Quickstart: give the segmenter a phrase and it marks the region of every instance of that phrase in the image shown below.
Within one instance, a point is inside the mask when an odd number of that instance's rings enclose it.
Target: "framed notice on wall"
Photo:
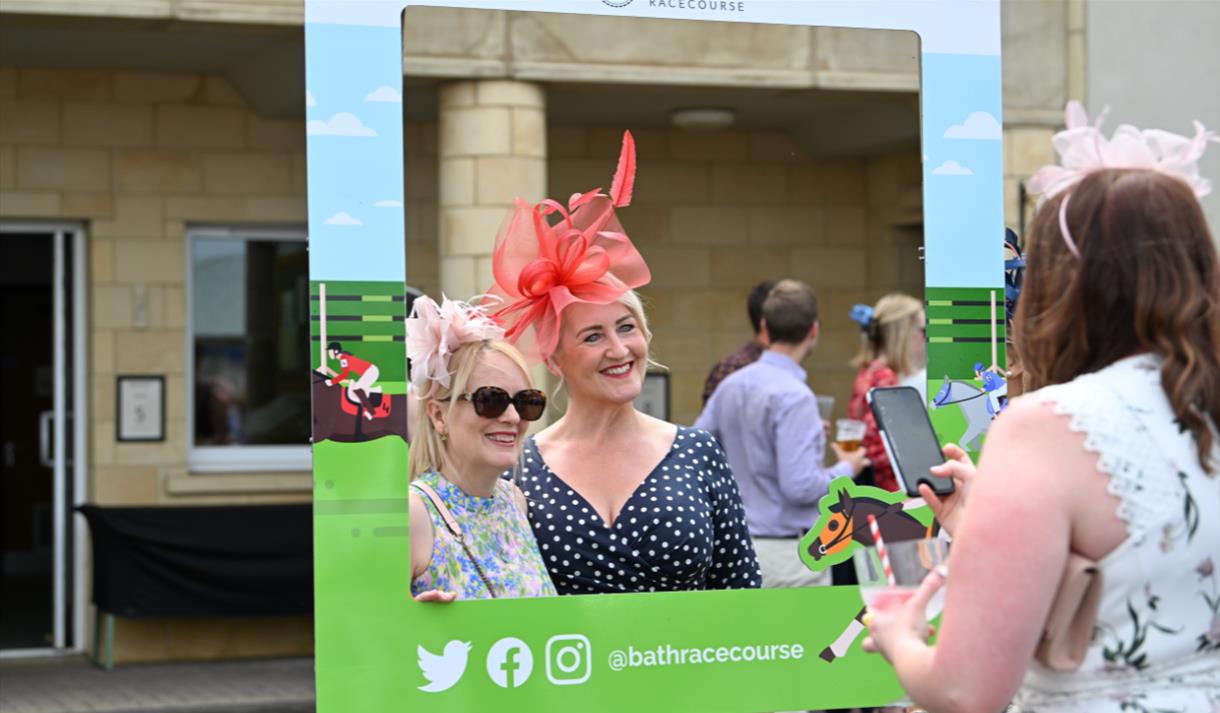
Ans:
[[[165,378],[161,375],[121,375],[117,377],[116,394],[116,440],[120,442],[156,442],[165,440]]]
[[[669,421],[669,374],[661,372],[648,372],[646,376],[641,393],[635,398],[635,407],[640,411],[659,419]]]

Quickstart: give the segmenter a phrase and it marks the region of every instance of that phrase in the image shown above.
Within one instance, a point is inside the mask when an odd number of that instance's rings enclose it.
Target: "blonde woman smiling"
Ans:
[[[533,387],[521,353],[501,338],[503,331],[476,308],[446,299],[440,306],[425,296],[416,301],[411,318],[407,320],[409,358],[412,362],[412,388],[421,400],[413,430],[415,436],[409,453],[410,491],[409,497],[411,592],[420,601],[554,595],[555,591],[528,523],[524,497],[517,487],[499,476],[518,464],[522,440],[529,422],[540,418],[547,402],[544,394]]]

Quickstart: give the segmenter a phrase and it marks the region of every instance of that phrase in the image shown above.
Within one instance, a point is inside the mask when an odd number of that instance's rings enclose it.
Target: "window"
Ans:
[[[309,443],[311,430],[309,358],[309,304],[306,241],[302,231],[201,228],[188,230],[189,314],[188,340],[189,432],[190,443],[188,464],[192,472],[243,470],[309,470]]]

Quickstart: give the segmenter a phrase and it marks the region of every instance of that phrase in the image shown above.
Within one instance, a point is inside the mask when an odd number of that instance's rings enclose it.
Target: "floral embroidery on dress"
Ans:
[[[459,541],[450,531],[428,498],[421,496],[432,520],[434,537],[429,567],[410,585],[413,596],[432,589],[458,593],[458,599],[479,599],[492,597],[478,569],[491,581],[495,597],[555,596],[556,592],[544,565],[526,515],[513,496],[513,484],[498,479],[492,497],[485,498],[469,495],[432,470],[417,478],[435,490],[463,531],[467,547],[478,561],[477,568]]]
[[[1108,672],[1130,669],[1141,671],[1148,668],[1148,653],[1143,649],[1151,631],[1156,631],[1164,634],[1177,635],[1182,629],[1168,626],[1157,619],[1159,602],[1161,598],[1153,593],[1150,584],[1145,586],[1143,606],[1138,607],[1132,599],[1128,598],[1126,604],[1131,626],[1128,636],[1125,640],[1118,635],[1118,631],[1103,622],[1100,628],[1110,643],[1103,647],[1102,654],[1107,665],[1103,668]]]
[[[1200,589],[1198,593],[1206,603],[1207,609],[1211,614],[1210,625],[1205,632],[1199,634],[1198,639],[1197,651],[1201,652],[1210,651],[1220,651],[1220,586],[1217,582],[1215,567],[1212,557],[1208,556],[1195,568],[1201,587],[1205,581],[1210,586],[1208,590]]]

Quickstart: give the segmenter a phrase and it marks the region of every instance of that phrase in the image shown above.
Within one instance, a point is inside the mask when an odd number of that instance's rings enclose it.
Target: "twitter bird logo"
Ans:
[[[427,692],[440,692],[449,689],[460,680],[466,669],[471,643],[454,640],[446,643],[442,655],[437,655],[430,652],[421,645],[417,647],[418,663],[424,677],[430,682],[418,689]]]

